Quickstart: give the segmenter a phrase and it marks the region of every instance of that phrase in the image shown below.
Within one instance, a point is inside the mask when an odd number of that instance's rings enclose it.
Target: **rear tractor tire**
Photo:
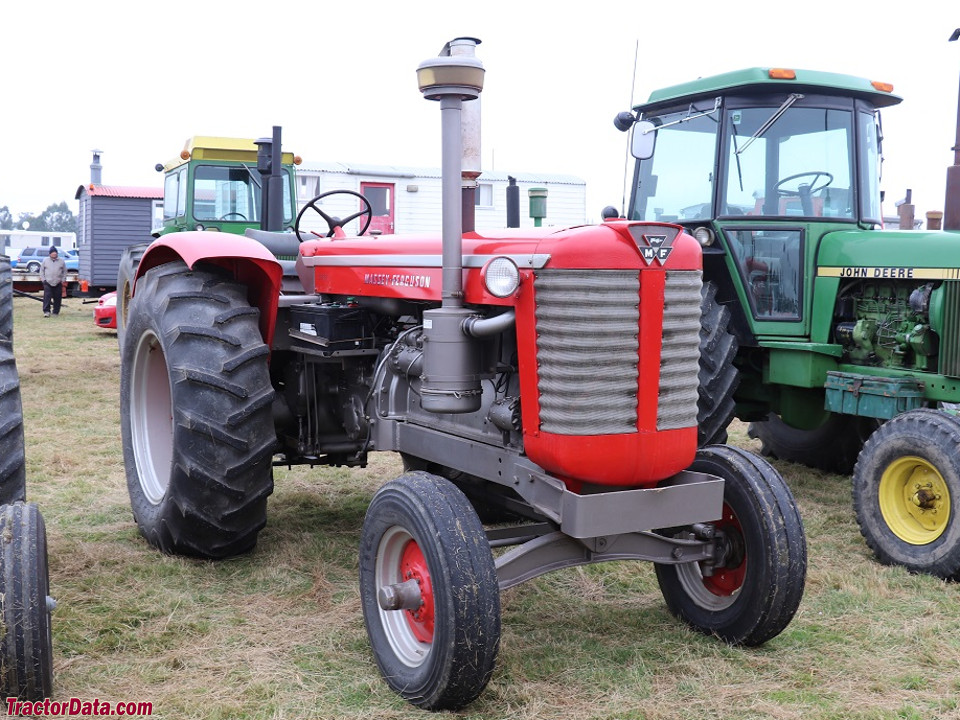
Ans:
[[[704,282],[701,291],[701,313],[698,415],[698,446],[726,443],[727,429],[735,413],[734,393],[739,383],[739,374],[733,363],[738,350],[737,340],[730,330],[730,310],[716,300],[717,287],[713,282]]]
[[[56,604],[50,597],[45,524],[36,504],[17,503],[0,506],[0,635],[0,691],[6,697],[15,697],[21,700],[35,702],[51,696],[53,688],[53,649],[50,614]]]
[[[428,710],[456,710],[475,700],[486,686],[495,666],[501,631],[499,587],[495,564],[482,525],[462,492],[446,479],[421,471],[409,472],[382,487],[370,503],[362,529],[359,559],[361,601],[367,631],[378,667],[389,686],[412,704]]]
[[[866,443],[853,472],[853,504],[862,535],[881,563],[904,566],[909,572],[930,574],[945,579],[960,579],[960,455],[960,418],[936,410],[922,409],[904,413],[883,424]]]
[[[11,503],[25,500],[25,449],[22,410],[19,379],[13,350],[12,341],[0,339],[0,504]]]
[[[274,395],[267,364],[268,350],[259,333],[259,311],[249,305],[246,289],[217,270],[190,270],[180,260],[153,268],[141,278],[131,306],[122,351],[121,396],[121,427],[128,488],[134,517],[143,536],[162,551],[211,558],[223,558],[251,550],[266,519],[267,498],[273,490],[272,457],[277,442],[270,408]]]
[[[696,630],[718,637],[731,644],[754,646],[773,638],[787,626],[797,611],[804,589],[807,560],[805,534],[793,497],[780,475],[768,462],[745,451],[727,446],[714,446],[699,450],[691,470],[711,474],[725,479],[722,518],[713,524],[722,553],[720,562],[709,568],[696,562],[673,565],[657,564],[655,568],[661,591],[671,612]],[[690,537],[689,532],[680,532],[681,537]]]
[[[0,341],[13,341],[13,286],[11,264],[10,258],[0,254]]]
[[[761,440],[761,455],[798,463],[813,468],[841,474],[850,474],[866,441],[881,423],[872,418],[833,414],[818,428],[811,430],[796,429],[786,424],[778,415],[771,413],[765,421],[749,423],[748,437]]]

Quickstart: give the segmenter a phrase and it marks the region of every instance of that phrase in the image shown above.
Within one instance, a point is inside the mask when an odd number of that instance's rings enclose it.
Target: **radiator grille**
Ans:
[[[657,430],[666,430],[697,426],[698,402],[699,343],[701,306],[701,275],[699,271],[667,271],[664,295],[664,309],[657,425]]]
[[[636,432],[638,376],[639,274],[637,270],[558,270],[537,272],[535,279],[538,366],[541,430],[562,435],[604,435]]]
[[[954,281],[945,281],[943,287],[944,294],[943,307],[943,317],[940,341],[940,372],[945,375],[953,377],[960,377],[960,282]]]

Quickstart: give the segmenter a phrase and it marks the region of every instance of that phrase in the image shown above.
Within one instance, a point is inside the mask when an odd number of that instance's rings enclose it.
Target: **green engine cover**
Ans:
[[[839,289],[834,310],[833,340],[844,347],[845,361],[855,364],[940,373],[955,376],[960,372],[960,355],[955,349],[960,339],[960,239],[953,233],[934,232],[847,231],[827,234],[821,241],[817,277],[839,279]]]

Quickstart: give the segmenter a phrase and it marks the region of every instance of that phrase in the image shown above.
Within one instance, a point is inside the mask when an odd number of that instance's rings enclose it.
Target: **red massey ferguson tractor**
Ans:
[[[287,232],[250,230],[247,238],[202,232],[169,233],[153,243],[139,264],[122,351],[122,422],[124,455],[133,511],[141,533],[162,551],[216,558],[249,551],[264,526],[274,464],[363,466],[371,450],[400,452],[407,471],[374,494],[363,525],[359,558],[362,607],[375,658],[386,681],[411,703],[429,709],[458,708],[477,698],[492,674],[500,639],[500,591],[553,570],[613,560],[652,560],[669,610],[694,628],[736,644],[757,645],[782,632],[798,608],[805,580],[806,540],[793,497],[776,471],[761,458],[727,446],[697,447],[701,287],[701,253],[697,242],[676,225],[612,220],[599,226],[479,234],[461,229],[461,106],[481,92],[484,69],[473,53],[475,39],[459,38],[418,69],[421,91],[440,103],[443,129],[443,237],[345,237],[341,226],[357,217],[369,224],[369,203],[351,218],[334,218],[312,203],[330,225],[326,238]],[[491,547],[514,546],[495,559]]]

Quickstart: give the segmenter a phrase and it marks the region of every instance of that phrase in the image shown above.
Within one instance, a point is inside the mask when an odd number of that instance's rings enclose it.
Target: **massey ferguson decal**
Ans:
[[[366,273],[364,276],[364,283],[372,285],[380,285],[398,287],[429,288],[431,283],[431,277],[427,275],[417,275],[393,273]]]
[[[672,249],[672,239],[665,234],[641,234],[641,239],[637,241],[637,245],[644,262],[648,265],[655,261],[661,265],[666,261]]]

